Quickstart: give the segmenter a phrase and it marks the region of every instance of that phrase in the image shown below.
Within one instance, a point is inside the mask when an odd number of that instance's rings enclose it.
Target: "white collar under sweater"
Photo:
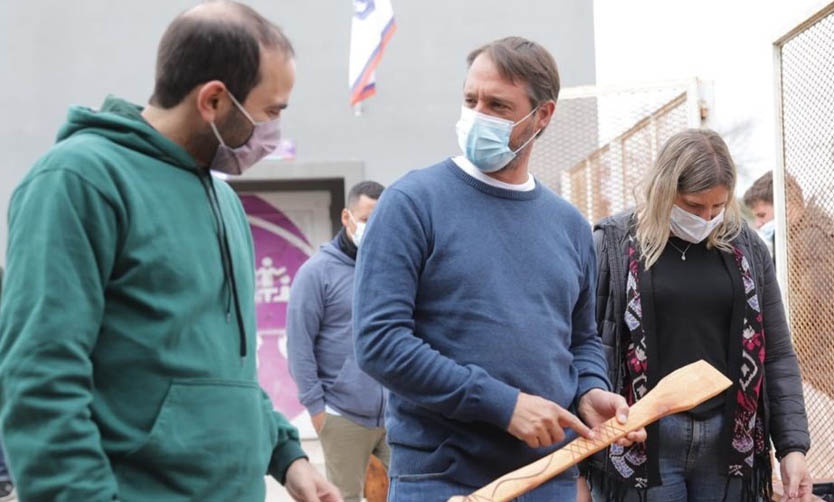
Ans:
[[[468,159],[463,154],[452,158],[453,162],[466,173],[479,181],[498,188],[517,191],[530,191],[535,189],[535,180],[532,174],[528,174],[528,178],[526,182],[519,184],[514,184],[506,183],[489,176],[481,171]]]

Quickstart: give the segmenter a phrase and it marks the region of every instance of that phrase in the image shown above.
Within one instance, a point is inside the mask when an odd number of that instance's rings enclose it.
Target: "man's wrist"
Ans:
[[[589,396],[592,392],[597,391],[608,392],[608,389],[604,387],[592,387],[585,389],[582,393],[578,394],[575,403],[576,408],[578,409],[584,399]]]

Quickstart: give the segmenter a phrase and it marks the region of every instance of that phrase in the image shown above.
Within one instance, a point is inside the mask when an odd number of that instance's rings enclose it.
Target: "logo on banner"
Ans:
[[[286,303],[289,299],[291,278],[287,273],[287,267],[274,267],[272,258],[267,256],[261,259],[261,266],[256,269],[256,295],[255,299],[256,303],[274,303],[281,302]]]

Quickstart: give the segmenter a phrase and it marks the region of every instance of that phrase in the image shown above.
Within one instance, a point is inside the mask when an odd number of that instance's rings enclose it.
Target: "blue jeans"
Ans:
[[[473,488],[430,474],[428,475],[407,475],[392,477],[390,481],[387,502],[446,502],[449,497],[457,495],[467,495],[480,487]],[[557,478],[549,481],[533,490],[513,499],[517,502],[549,502],[576,501],[576,486],[577,470],[573,470]]]
[[[684,414],[674,415],[661,419],[659,427],[659,467],[662,485],[648,489],[646,502],[712,502],[741,500],[742,480],[739,478],[730,478],[720,471],[724,458],[720,435],[723,421],[723,414],[719,413],[712,417],[704,420],[695,420]],[[624,498],[628,502],[635,502],[641,500],[637,491],[633,490]],[[603,501],[604,497],[597,487],[593,489],[594,501]]]

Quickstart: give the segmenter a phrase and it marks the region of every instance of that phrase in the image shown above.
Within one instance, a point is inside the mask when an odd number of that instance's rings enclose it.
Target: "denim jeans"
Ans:
[[[647,492],[647,502],[715,502],[741,500],[742,482],[740,478],[730,478],[722,471],[724,446],[720,439],[723,417],[720,412],[713,417],[703,420],[695,420],[684,414],[674,415],[661,419],[659,427],[659,467],[662,485],[650,488]],[[624,498],[628,502],[635,502],[641,500],[637,491],[633,490]],[[603,501],[604,498],[596,486],[593,495],[595,501]]]
[[[405,475],[391,478],[388,495],[388,502],[446,502],[449,497],[457,495],[467,495],[478,488],[469,487],[434,475]],[[516,498],[515,502],[555,502],[568,501],[572,502],[576,500],[576,479],[578,475],[575,469]]]

